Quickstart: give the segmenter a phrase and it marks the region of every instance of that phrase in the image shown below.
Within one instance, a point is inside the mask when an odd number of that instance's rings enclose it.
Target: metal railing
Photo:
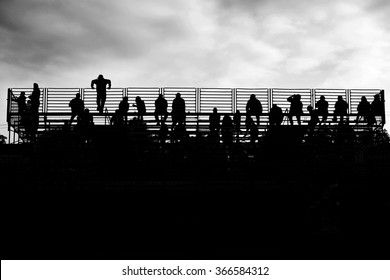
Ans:
[[[251,94],[255,94],[262,104],[263,113],[260,119],[263,124],[268,122],[268,114],[273,104],[277,104],[284,112],[289,109],[290,105],[286,98],[294,94],[300,94],[305,114],[308,104],[314,107],[320,96],[324,95],[329,104],[329,114],[333,113],[335,103],[340,95],[348,102],[350,117],[357,116],[357,107],[363,95],[371,103],[376,94],[380,94],[381,101],[384,105],[384,91],[380,89],[310,89],[304,88],[300,89],[294,88],[206,88],[184,87],[129,87],[125,88],[112,88],[107,91],[107,97],[105,105],[105,117],[98,114],[96,102],[96,90],[89,88],[41,88],[39,112],[41,121],[44,125],[40,128],[44,130],[48,124],[61,122],[70,118],[71,110],[69,103],[78,92],[84,101],[85,106],[94,116],[96,124],[107,124],[106,117],[114,113],[123,97],[128,96],[130,106],[129,115],[136,115],[136,108],[131,105],[135,103],[135,99],[138,95],[145,101],[147,115],[144,121],[149,122],[155,121],[153,114],[155,107],[154,102],[159,94],[163,94],[168,103],[168,113],[172,110],[172,102],[179,91],[186,102],[187,122],[192,123],[207,123],[209,114],[215,106],[221,114],[227,113],[232,114],[239,110],[244,116],[246,109],[246,104]],[[7,111],[7,118],[9,129],[18,130],[17,126],[20,122],[17,103],[13,101],[23,90],[28,98],[33,88],[13,88],[8,90]],[[382,127],[385,123],[385,111],[383,107],[383,115],[376,119]]]

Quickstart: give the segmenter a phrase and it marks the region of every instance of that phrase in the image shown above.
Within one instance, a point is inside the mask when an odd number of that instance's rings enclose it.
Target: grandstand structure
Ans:
[[[269,128],[269,113],[273,104],[277,104],[282,109],[285,116],[282,125],[290,125],[287,117],[290,104],[286,99],[293,94],[300,94],[304,113],[302,117],[302,124],[306,126],[310,118],[309,113],[306,109],[309,105],[314,107],[320,96],[324,95],[329,104],[329,114],[327,122],[322,125],[337,126],[337,122],[332,121],[333,110],[338,96],[342,96],[349,106],[346,120],[357,133],[384,127],[385,121],[384,107],[382,116],[376,116],[376,123],[371,126],[361,120],[357,120],[358,113],[357,108],[362,96],[365,96],[370,103],[378,93],[384,105],[384,89],[327,89],[293,88],[206,88],[184,87],[128,87],[126,88],[112,88],[107,90],[107,97],[104,114],[99,114],[96,107],[96,90],[89,88],[41,88],[39,113],[38,136],[54,130],[61,129],[71,116],[71,109],[68,103],[79,93],[85,105],[93,115],[95,127],[101,127],[110,125],[110,119],[114,113],[123,97],[127,96],[130,104],[129,119],[136,116],[136,108],[131,105],[135,103],[135,98],[139,95],[146,105],[146,114],[144,121],[149,132],[158,131],[159,127],[154,119],[155,101],[159,94],[163,94],[168,103],[168,112],[171,112],[171,106],[176,93],[180,93],[186,103],[186,129],[190,136],[200,132],[207,134],[210,114],[215,106],[221,115],[228,114],[232,116],[239,109],[242,115],[242,125],[243,127],[246,109],[246,104],[251,94],[255,94],[262,104],[263,110],[258,128],[260,133],[265,133]],[[33,88],[8,88],[7,117],[9,136],[9,142],[18,143],[27,141],[24,128],[21,122],[21,117],[18,113],[18,106],[15,100],[23,91],[28,97]],[[172,124],[170,115],[167,121],[167,125]]]

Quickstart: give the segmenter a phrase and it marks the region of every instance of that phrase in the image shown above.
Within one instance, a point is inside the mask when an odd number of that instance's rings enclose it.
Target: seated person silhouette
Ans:
[[[293,125],[293,116],[295,116],[299,125],[301,125],[301,116],[303,113],[303,109],[302,111],[303,105],[301,101],[301,95],[299,94],[295,94],[286,99],[291,103],[290,106],[290,110],[288,115],[289,119],[291,125]]]
[[[260,101],[256,98],[255,94],[251,94],[250,98],[247,103],[246,106],[246,112],[251,116],[256,116],[257,124],[258,126],[260,122],[260,116],[262,113],[262,105]]]
[[[230,114],[225,114],[222,121],[222,142],[223,142],[225,146],[230,147],[233,143],[233,123],[231,117],[228,115]]]
[[[282,124],[283,120],[283,114],[282,110],[277,104],[273,104],[273,105],[270,111],[269,116],[269,122],[270,126],[279,126]]]
[[[241,132],[240,128],[241,130],[241,114],[239,110],[237,110],[233,117],[233,120],[234,130],[236,134],[236,140],[238,143],[240,132]]]
[[[106,99],[106,93],[107,89],[111,89],[111,82],[109,79],[105,79],[102,74],[100,74],[97,79],[92,80],[91,83],[91,88],[94,89],[96,84],[97,99],[96,100],[97,106],[97,110],[99,113],[103,113],[105,103]]]
[[[316,125],[319,121],[319,117],[318,110],[313,109],[313,107],[309,105],[307,108],[307,109],[309,113],[311,118],[310,119],[308,123],[308,127],[309,131],[313,131]]]
[[[75,98],[72,99],[69,103],[69,107],[71,107],[71,117],[68,125],[70,126],[77,115],[78,119],[82,113],[83,115],[84,109],[84,102],[80,97],[80,93],[77,93]]]
[[[124,124],[124,118],[119,109],[117,109],[113,115],[110,121],[110,124],[115,126],[118,127],[123,126]]]

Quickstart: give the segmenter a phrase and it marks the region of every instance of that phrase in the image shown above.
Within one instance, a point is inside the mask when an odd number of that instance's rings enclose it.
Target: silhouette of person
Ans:
[[[237,110],[233,117],[234,131],[235,129],[236,137],[236,138],[238,142],[240,132],[241,124],[241,114],[239,110]]]
[[[209,117],[209,127],[210,131],[217,131],[217,133],[220,129],[220,114],[218,112],[216,107],[213,108],[213,112]]]
[[[225,114],[222,121],[222,142],[223,142],[225,146],[230,147],[233,143],[233,123],[231,117],[228,115],[230,114]]]
[[[356,120],[357,123],[361,117],[363,117],[363,121],[366,122],[368,122],[368,117],[370,114],[370,109],[371,105],[370,104],[367,100],[365,96],[363,96],[362,95],[361,100],[357,107],[358,114]]]
[[[293,116],[295,116],[299,125],[301,125],[301,116],[303,113],[303,109],[302,111],[303,105],[301,101],[301,95],[297,94],[295,94],[286,99],[291,103],[290,106],[290,110],[288,115],[289,119],[291,125],[293,125]]]
[[[135,100],[135,104],[133,104],[133,107],[137,107],[138,119],[139,120],[143,120],[143,117],[146,113],[146,109],[144,101],[138,96],[137,96]]]
[[[256,116],[257,124],[258,126],[260,123],[260,115],[262,114],[262,110],[263,111],[261,102],[256,98],[255,94],[251,94],[250,98],[247,103],[246,106],[246,112],[249,113],[250,116]]]
[[[91,113],[90,114],[89,109],[85,108],[83,113],[82,113],[78,119],[78,127],[81,133],[83,142],[88,141],[90,140],[91,132],[92,127],[94,126],[93,117]]]
[[[313,109],[313,107],[309,105],[307,108],[307,109],[309,112],[311,118],[310,119],[308,123],[308,128],[311,133],[314,130],[315,126],[319,121],[319,115],[318,110]]]
[[[371,104],[371,112],[372,112],[374,116],[379,116],[383,115],[384,109],[383,102],[380,98],[380,94],[376,94],[374,97],[374,99]]]
[[[83,128],[89,128],[94,125],[93,117],[90,112],[89,109],[85,108],[83,113],[80,116],[78,120],[78,125],[82,127]]]
[[[248,122],[250,137],[250,141],[253,145],[257,140],[258,138],[258,134],[259,132],[258,127],[255,123],[251,117],[249,117]]]
[[[80,93],[77,93],[75,98],[72,99],[69,103],[69,107],[71,107],[71,118],[69,122],[69,125],[71,125],[73,121],[76,116],[79,118],[80,116],[84,111],[84,102],[80,97]]]
[[[17,98],[13,97],[12,100],[16,102],[17,102],[18,106],[18,111],[19,115],[23,115],[26,109],[26,98],[25,93],[23,90]]]
[[[119,104],[119,113],[124,119],[124,123],[127,124],[128,120],[127,115],[129,108],[128,97],[126,96],[127,97],[123,97],[122,101]]]
[[[116,109],[110,121],[110,124],[116,126],[123,126],[124,122],[124,120],[123,116],[120,111],[119,109]]]
[[[254,122],[251,116],[247,113],[246,115],[245,124],[246,130],[244,136],[246,136],[250,131],[252,124],[253,122],[254,124]]]
[[[370,121],[369,119],[370,124],[376,123],[376,117],[374,116],[383,116],[384,112],[384,106],[383,102],[380,97],[380,94],[376,94],[374,95],[374,99],[372,102],[370,106]]]
[[[185,118],[185,102],[180,93],[177,93],[175,98],[172,103],[172,113],[171,111],[172,117],[172,132],[177,123],[178,124],[183,124],[184,126]]]
[[[37,115],[38,113],[39,108],[40,104],[40,96],[41,92],[39,87],[37,83],[34,83],[33,85],[33,89],[32,93],[29,97],[31,101],[31,111],[32,113]]]
[[[279,126],[282,124],[283,118],[283,113],[281,108],[275,104],[274,103],[270,111],[269,116],[269,120],[270,126]]]
[[[94,89],[96,88],[94,87],[96,84],[97,100],[96,98],[97,106],[97,110],[100,112],[98,113],[103,113],[105,103],[106,99],[106,91],[107,89],[111,89],[111,82],[109,79],[105,79],[102,74],[100,74],[97,79],[92,80],[91,83],[91,88]]]
[[[31,101],[31,105],[30,110],[32,118],[31,131],[31,135],[33,140],[35,137],[35,133],[37,132],[39,124],[39,114],[40,98],[40,94],[41,92],[39,87],[37,83],[33,83],[33,89],[32,94],[28,97]]]
[[[321,95],[319,101],[316,102],[315,107],[317,110],[319,116],[322,116],[322,118],[321,122],[325,122],[327,118],[328,114],[328,109],[329,105],[325,98],[325,96]]]
[[[166,100],[161,93],[155,101],[155,120],[157,121],[157,125],[160,125],[160,120],[161,122],[162,123],[166,123],[165,122],[167,118],[168,114],[167,110],[168,104]],[[161,115],[161,120],[160,118]]]
[[[341,122],[343,121],[343,117],[347,115],[348,109],[348,103],[344,100],[343,100],[342,96],[338,96],[338,99],[335,104],[334,109],[334,116],[333,121],[337,121],[337,117],[340,116],[340,120]]]

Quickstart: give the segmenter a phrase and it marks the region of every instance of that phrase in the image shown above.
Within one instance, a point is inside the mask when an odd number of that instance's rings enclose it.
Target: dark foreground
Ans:
[[[387,185],[389,166],[389,144],[350,146],[288,144],[288,148],[276,149],[274,144],[235,147],[228,160],[225,149],[200,145],[193,148],[177,144],[149,149],[111,143],[106,138],[103,145],[98,143],[66,149],[58,144],[15,145],[2,147],[2,237],[1,259],[389,259],[389,231],[387,227],[390,210],[390,194]]]

